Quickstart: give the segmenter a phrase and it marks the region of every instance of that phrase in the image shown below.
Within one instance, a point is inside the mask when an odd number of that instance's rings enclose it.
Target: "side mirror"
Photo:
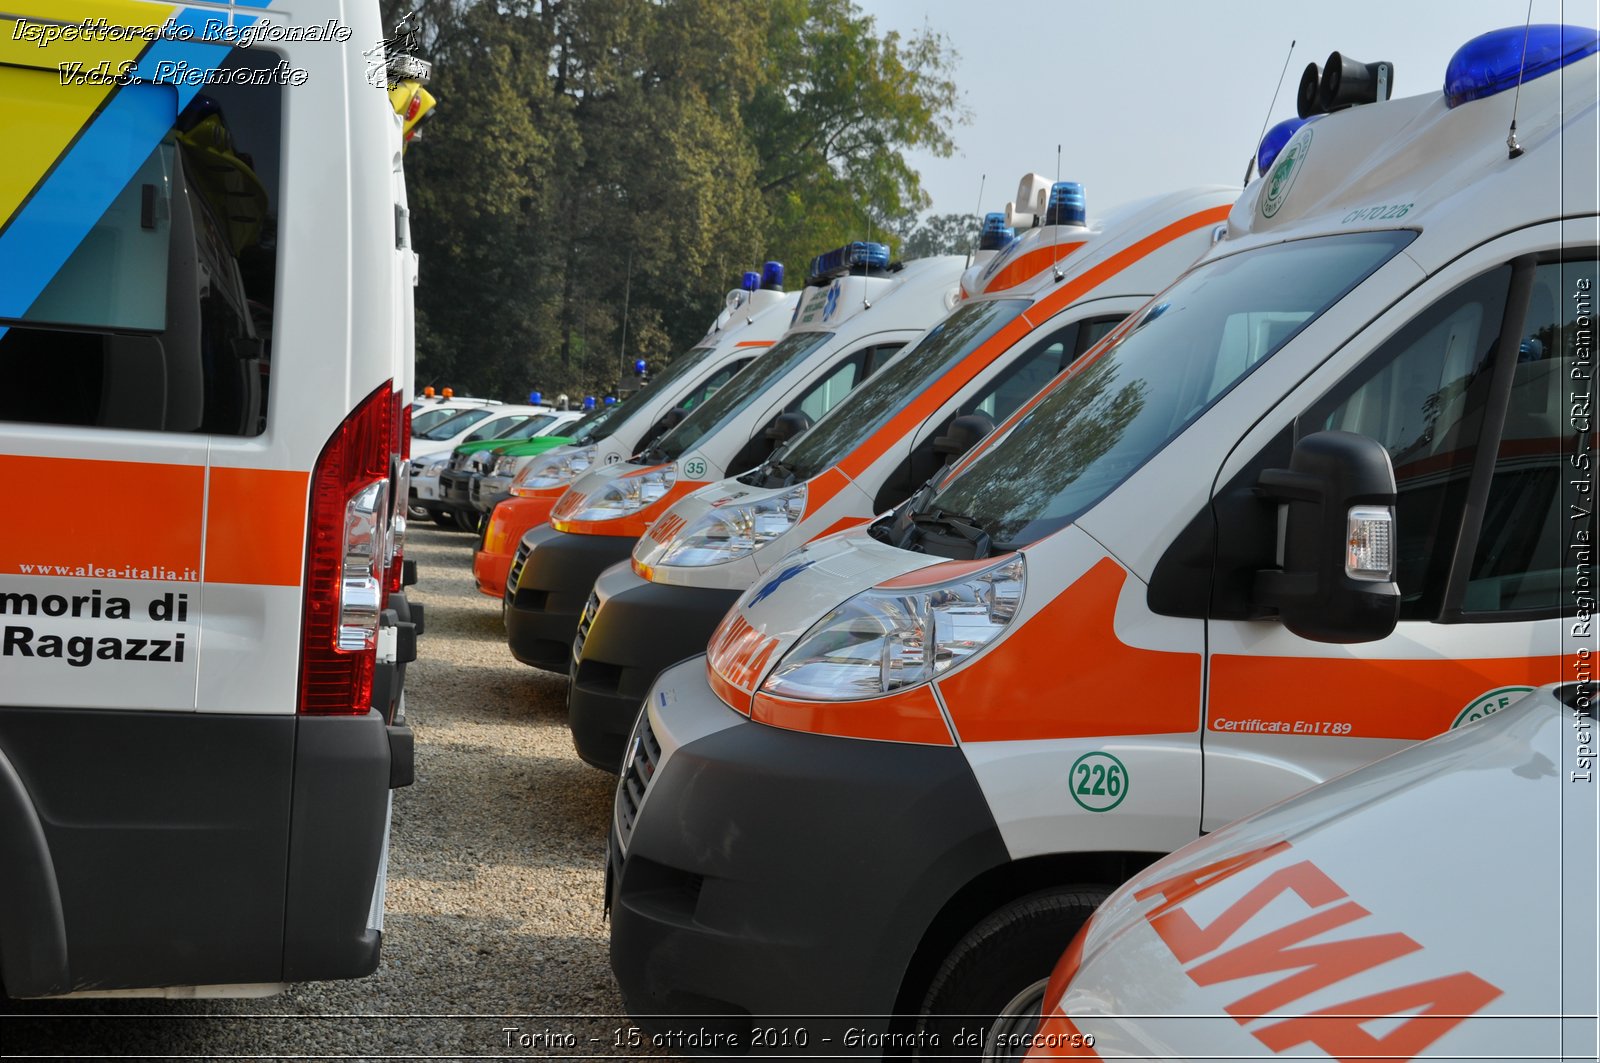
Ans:
[[[775,447],[799,435],[811,426],[813,418],[801,411],[795,410],[779,414],[765,431],[765,437],[773,442]]]
[[[995,424],[991,418],[981,412],[956,417],[948,426],[945,434],[935,438],[932,445],[935,452],[946,456],[947,461],[960,456],[995,429]]]
[[[1254,596],[1259,604],[1276,610],[1285,627],[1298,636],[1321,642],[1345,644],[1380,640],[1395,630],[1401,595],[1395,580],[1395,508],[1397,491],[1391,460],[1383,445],[1368,437],[1344,431],[1324,431],[1307,436],[1295,446],[1288,469],[1263,470],[1255,490],[1265,500],[1278,502],[1278,568],[1257,571]]]

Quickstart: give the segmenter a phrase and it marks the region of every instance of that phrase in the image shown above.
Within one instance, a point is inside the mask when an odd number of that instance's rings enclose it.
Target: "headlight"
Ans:
[[[675,482],[675,465],[670,464],[637,470],[607,481],[592,494],[583,494],[571,489],[558,501],[551,514],[552,522],[598,521],[622,517],[633,513],[661,499]]]
[[[436,475],[440,469],[452,456],[449,451],[427,455],[413,461],[413,474]]]
[[[494,454],[486,449],[472,454],[464,466],[468,471],[480,472],[487,469]]]
[[[802,484],[784,494],[747,504],[713,508],[680,532],[663,553],[657,564],[690,567],[714,565],[746,556],[792,529],[804,514],[806,487]]]
[[[519,457],[515,455],[503,455],[496,458],[491,471],[491,475],[500,476],[509,476],[515,472]]]
[[[1025,562],[1019,554],[985,571],[946,584],[903,590],[873,588],[859,593],[820,619],[783,658],[761,688],[771,693],[818,700],[853,700],[873,697],[929,681],[960,665],[998,637],[1018,613],[1025,586]]]
[[[598,446],[590,446],[580,450],[555,453],[529,463],[518,476],[512,488],[545,489],[567,485],[591,467],[598,453]]]

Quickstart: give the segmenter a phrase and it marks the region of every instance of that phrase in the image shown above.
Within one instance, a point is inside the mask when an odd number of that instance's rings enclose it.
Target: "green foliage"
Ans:
[[[637,356],[661,364],[699,338],[742,271],[777,257],[797,280],[811,256],[845,241],[905,232],[927,199],[901,151],[917,147],[948,155],[956,110],[948,44],[933,34],[881,37],[848,0],[541,0],[421,0],[421,54],[433,63],[438,110],[406,156],[415,242],[423,260],[418,302],[418,381],[516,398],[531,389],[598,394],[613,388]],[[384,0],[391,23],[417,0]]]
[[[903,250],[905,258],[919,258],[939,255],[968,254],[976,249],[980,230],[980,219],[974,213],[930,215],[907,234]]]

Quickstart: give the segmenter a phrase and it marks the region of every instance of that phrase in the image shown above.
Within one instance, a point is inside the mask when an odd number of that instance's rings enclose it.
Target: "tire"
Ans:
[[[917,1058],[963,1058],[973,1060],[1019,1060],[1027,1053],[1025,1037],[1036,1029],[1048,977],[1077,932],[1108,895],[1109,890],[1092,885],[1077,885],[1038,892],[1013,901],[982,920],[955,947],[934,975],[918,1019]],[[980,1035],[982,1044],[975,1044],[974,1031]]]
[[[456,510],[453,514],[455,526],[459,531],[474,533],[478,530],[478,513],[474,510]]]
[[[455,515],[449,511],[432,511],[430,514],[435,524],[442,528],[449,529],[454,529],[457,527]]]

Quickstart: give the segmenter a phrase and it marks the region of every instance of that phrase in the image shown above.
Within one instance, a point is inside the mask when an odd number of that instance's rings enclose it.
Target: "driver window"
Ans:
[[[1463,509],[1492,373],[1493,359],[1512,270],[1509,264],[1482,275],[1454,290],[1411,321],[1299,420],[1299,436],[1333,428],[1366,435],[1383,444],[1391,456],[1399,494],[1396,509],[1397,580],[1402,594],[1401,619],[1435,619],[1440,613],[1450,565],[1463,519]]]

